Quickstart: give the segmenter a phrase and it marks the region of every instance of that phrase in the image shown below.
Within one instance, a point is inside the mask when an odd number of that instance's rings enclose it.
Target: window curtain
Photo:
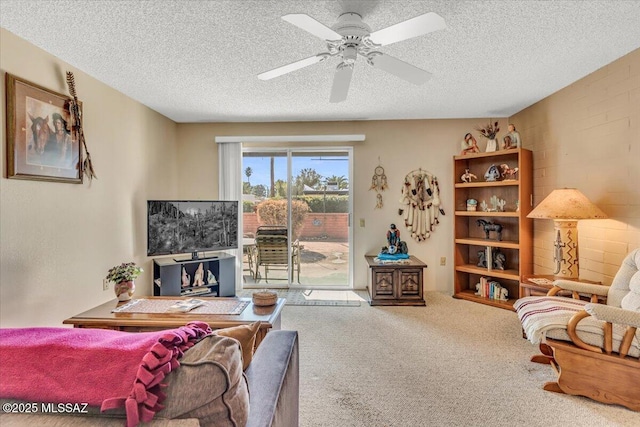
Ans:
[[[236,258],[236,282],[235,287],[236,291],[242,290],[242,259],[243,255],[242,248],[243,215],[242,194],[242,144],[239,142],[230,142],[226,143],[218,143],[219,176],[218,180],[219,184],[219,200],[234,200],[239,201],[238,212],[238,249],[233,250],[226,251]]]

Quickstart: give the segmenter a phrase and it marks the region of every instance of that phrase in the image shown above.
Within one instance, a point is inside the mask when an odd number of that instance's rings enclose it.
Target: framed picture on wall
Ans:
[[[82,183],[81,162],[81,152],[77,132],[72,130],[69,102],[70,97],[49,90],[38,85],[6,73],[6,92],[7,100],[6,111],[7,171],[8,178],[75,183]]]

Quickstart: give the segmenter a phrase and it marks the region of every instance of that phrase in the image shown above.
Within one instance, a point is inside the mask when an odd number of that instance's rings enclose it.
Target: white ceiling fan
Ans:
[[[329,102],[335,103],[344,101],[347,97],[354,65],[358,55],[364,57],[369,65],[395,75],[417,85],[424,83],[431,77],[430,73],[392,56],[383,53],[377,50],[381,47],[446,28],[445,20],[436,13],[430,12],[373,32],[358,13],[348,12],[340,15],[336,24],[331,29],[306,14],[289,14],[282,16],[284,20],[326,41],[328,51],[258,74],[260,80],[268,80],[325,60],[331,57],[338,56],[341,60],[336,69]]]

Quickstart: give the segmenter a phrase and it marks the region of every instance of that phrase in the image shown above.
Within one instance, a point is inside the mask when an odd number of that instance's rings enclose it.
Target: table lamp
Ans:
[[[539,219],[554,219],[554,274],[555,278],[562,279],[576,280],[579,276],[578,253],[578,239],[577,220],[584,219],[604,219],[608,216],[591,202],[578,190],[573,188],[555,189],[527,215],[528,218]]]

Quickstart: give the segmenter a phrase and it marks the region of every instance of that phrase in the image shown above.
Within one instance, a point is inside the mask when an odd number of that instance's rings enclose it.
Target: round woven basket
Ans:
[[[253,304],[257,306],[270,306],[276,304],[277,298],[277,293],[269,291],[261,291],[257,292],[254,292],[252,295]]]

